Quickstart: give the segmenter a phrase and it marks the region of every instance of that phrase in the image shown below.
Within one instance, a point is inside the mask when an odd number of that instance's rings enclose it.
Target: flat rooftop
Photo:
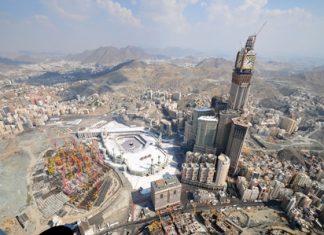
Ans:
[[[207,121],[216,122],[219,120],[214,116],[202,116],[198,118],[198,120],[202,120]]]
[[[246,119],[239,117],[235,118],[232,118],[233,123],[236,125],[242,126],[247,128],[251,126],[251,122],[250,124]]]
[[[167,188],[171,188],[172,187],[181,185],[179,181],[176,176],[171,176],[169,177],[164,179],[160,179],[152,182],[152,188],[154,188],[154,191],[158,191],[163,190]]]
[[[229,157],[224,154],[222,154],[218,156],[218,160],[222,161],[224,164],[230,164],[230,160]]]
[[[194,108],[194,110],[200,112],[204,112],[213,111],[213,109],[208,107],[197,107],[199,108]]]

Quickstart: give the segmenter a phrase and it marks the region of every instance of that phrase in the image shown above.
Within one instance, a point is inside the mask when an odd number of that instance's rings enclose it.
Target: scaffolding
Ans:
[[[50,156],[46,155],[45,164],[47,167],[47,171],[53,182],[57,179],[62,182],[59,184],[62,185],[62,191],[70,198],[69,202],[81,208],[90,209],[93,205],[95,201],[102,202],[103,192],[107,191],[106,189],[107,183],[103,189],[104,189],[100,195],[101,199],[97,200],[101,186],[103,182],[102,178],[109,169],[103,165],[103,156],[99,149],[97,141],[93,141],[89,144],[83,143],[79,143],[74,140],[70,143],[64,143],[64,145],[60,147]]]

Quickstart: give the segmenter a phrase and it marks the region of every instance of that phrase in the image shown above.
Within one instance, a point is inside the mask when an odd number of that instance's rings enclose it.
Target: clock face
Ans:
[[[244,58],[242,68],[244,70],[252,70],[253,68],[256,56],[254,55],[246,55]]]
[[[237,58],[235,67],[237,68],[241,68],[243,57],[244,51],[242,50],[237,54]]]

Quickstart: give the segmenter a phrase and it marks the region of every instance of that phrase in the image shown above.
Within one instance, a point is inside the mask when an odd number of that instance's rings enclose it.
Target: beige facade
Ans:
[[[222,155],[218,156],[217,166],[217,170],[215,184],[218,186],[225,186],[226,184],[226,180],[228,173],[230,165],[230,161],[229,157],[224,154],[220,154]]]
[[[180,204],[181,192],[181,185],[179,181],[175,176],[172,176],[166,179],[162,179],[151,182],[151,197],[155,211],[160,210],[165,208],[169,206]]]
[[[241,152],[246,135],[251,124],[246,120],[240,117],[238,118],[233,118],[232,120],[232,124],[226,149],[226,154],[230,159],[230,173],[233,174],[236,170],[241,153]]]
[[[202,116],[198,118],[198,126],[195,145],[194,147],[194,151],[201,152],[210,152],[214,153],[215,152],[215,148],[214,144],[215,142],[216,132],[218,120],[216,117],[212,116]]]
[[[287,130],[285,131],[289,134],[295,133],[293,132],[297,131],[298,127],[296,120],[293,119],[288,117],[282,116],[280,118],[280,122],[279,127],[282,129]]]

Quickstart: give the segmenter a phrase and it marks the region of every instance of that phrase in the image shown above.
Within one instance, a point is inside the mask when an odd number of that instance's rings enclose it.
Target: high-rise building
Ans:
[[[256,35],[253,35],[248,37],[245,47],[243,48],[237,53],[235,65],[232,75],[232,82],[230,90],[229,106],[235,110],[241,110],[245,107],[248,97],[250,87],[250,83],[255,60],[256,59],[256,55],[254,51],[254,46]]]
[[[279,197],[279,193],[281,189],[285,187],[285,185],[281,182],[277,180],[274,180],[272,183],[272,189],[270,193],[270,197],[271,201],[273,199],[277,199]]]
[[[214,96],[213,98],[212,96],[211,103],[211,109],[212,107],[215,111],[215,113],[219,113],[222,110],[226,110],[228,107],[228,103],[223,100],[222,97]]]
[[[298,174],[294,175],[291,185],[292,188],[305,187],[303,188],[307,187],[310,187],[312,183],[312,181],[308,175],[304,173],[296,173]]]
[[[192,125],[192,121],[189,120],[185,122],[184,139],[184,143],[189,146],[193,146],[194,144],[194,139],[195,137],[193,131]]]
[[[218,154],[223,153],[225,152],[228,140],[232,122],[232,118],[238,117],[239,115],[240,114],[236,111],[232,110],[223,110],[219,112],[218,117],[218,124],[216,134],[215,145],[217,153]]]
[[[198,178],[199,182],[206,183],[212,183],[215,171],[215,167],[214,164],[208,163],[204,162],[206,163],[201,163],[199,166],[199,173]]]
[[[294,133],[298,128],[297,121],[291,118],[283,116],[281,116],[280,119],[279,127],[282,129],[286,130],[287,133],[290,134]]]
[[[292,197],[289,201],[289,202],[286,208],[285,209],[285,210],[288,214],[294,207],[295,209],[296,203],[296,197]]]
[[[196,135],[198,127],[198,121],[199,117],[204,116],[214,116],[214,110],[210,108],[206,107],[200,107],[202,108],[197,108],[193,109],[192,122],[193,122],[192,126],[194,135]]]
[[[212,116],[202,116],[198,118],[198,125],[196,139],[194,149],[195,152],[206,152],[215,153],[215,149],[214,142],[216,134],[217,124],[218,120],[216,117]]]
[[[171,176],[171,177],[164,179],[162,179],[151,182],[151,196],[154,207],[155,210],[159,210],[165,208],[169,206],[180,204],[181,190],[181,185],[177,178],[175,176]]]
[[[204,116],[214,116],[214,110],[210,108],[206,107],[203,107],[199,108],[195,108],[193,111],[191,118],[185,122],[184,139],[184,144],[191,149],[192,149],[195,143],[198,127],[198,121],[199,117]]]
[[[228,141],[226,149],[226,154],[230,159],[230,174],[234,174],[236,170],[237,166],[241,153],[242,148],[250,123],[248,122],[244,119],[240,117],[236,118],[233,118],[232,121],[231,129],[229,135]]]
[[[194,181],[198,179],[199,168],[199,164],[198,163],[194,163],[190,162],[191,163],[184,163],[182,164],[181,179],[184,180],[192,180]]]
[[[294,196],[296,197],[296,206],[298,206],[298,208],[301,204],[303,199],[306,195],[304,193],[300,192],[295,192]]]
[[[218,186],[225,186],[226,184],[226,180],[228,173],[230,165],[230,161],[229,157],[224,154],[222,154],[218,156],[216,176],[215,183]]]

